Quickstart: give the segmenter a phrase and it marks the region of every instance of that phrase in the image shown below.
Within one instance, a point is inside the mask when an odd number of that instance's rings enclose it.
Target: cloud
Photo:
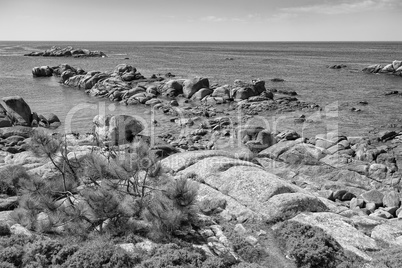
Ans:
[[[341,1],[333,1],[330,3],[305,6],[285,8],[280,9],[280,12],[286,14],[297,14],[310,13],[330,15],[346,14],[362,12],[376,10],[381,10],[393,8],[398,7],[402,7],[402,4],[400,0],[345,0]]]
[[[201,21],[214,22],[223,22],[228,21],[228,18],[224,17],[208,16],[207,17],[203,17],[202,16]]]

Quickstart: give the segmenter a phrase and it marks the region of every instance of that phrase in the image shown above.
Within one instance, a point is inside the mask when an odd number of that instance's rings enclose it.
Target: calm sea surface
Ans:
[[[142,106],[110,106],[111,102],[105,101],[89,97],[82,91],[60,85],[57,78],[33,78],[31,71],[32,67],[45,65],[54,66],[65,63],[82,68],[87,71],[94,70],[107,71],[112,70],[117,64],[126,63],[135,66],[144,76],[148,77],[154,74],[171,72],[179,77],[190,77],[199,76],[208,77],[211,83],[230,84],[236,79],[247,80],[259,78],[267,81],[266,87],[295,90],[302,100],[316,103],[322,106],[339,103],[339,123],[347,134],[359,134],[372,128],[391,123],[402,124],[402,97],[383,96],[386,91],[395,90],[402,90],[402,77],[383,75],[368,75],[359,71],[366,66],[377,63],[386,64],[398,59],[402,61],[402,43],[285,43],[257,42],[253,43],[167,42],[0,42],[0,96],[19,95],[25,99],[33,110],[41,114],[54,113],[64,122],[71,118],[73,131],[85,132],[89,130],[92,119],[104,105],[107,113],[140,115],[149,118],[148,109]],[[70,58],[24,57],[23,54],[33,51],[44,50],[54,45],[86,48],[105,52],[110,57],[104,58]],[[327,65],[346,64],[349,68],[340,70],[327,69]],[[285,83],[274,83],[267,80],[277,77],[285,79]],[[361,108],[363,112],[357,113],[349,112],[352,107]],[[360,101],[366,101],[370,104],[366,106],[358,105]],[[169,131],[168,127],[162,127],[162,131]],[[234,60],[224,60],[231,57]]]

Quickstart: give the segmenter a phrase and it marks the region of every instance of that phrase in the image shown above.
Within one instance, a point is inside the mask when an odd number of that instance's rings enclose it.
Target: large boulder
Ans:
[[[287,151],[291,148],[298,144],[302,143],[302,139],[297,139],[299,140],[285,141],[277,143],[266,149],[262,151],[258,154],[258,157],[267,157],[273,159],[278,159],[280,155],[281,155]]]
[[[370,73],[378,73],[383,67],[382,65],[376,64],[375,65],[371,65],[363,69],[363,72]]]
[[[172,97],[178,96],[179,94],[183,94],[183,84],[185,80],[169,80],[171,81],[167,81],[164,85],[160,87],[160,93],[167,96]]]
[[[53,72],[53,69],[48,66],[43,66],[39,67],[35,67],[32,69],[32,73],[34,77],[45,77],[52,76]]]
[[[209,88],[209,80],[206,78],[200,78],[196,77],[198,78],[188,79],[183,82],[183,93],[186,98],[190,98],[198,91],[203,88]]]
[[[379,71],[382,73],[391,73],[395,71],[394,67],[393,69],[393,64],[389,64],[385,66]]]
[[[257,96],[266,91],[265,85],[265,81],[261,80],[254,80],[250,83],[245,82],[240,80],[236,80],[234,83],[232,95],[233,98],[238,99],[244,100],[245,99],[249,99],[250,97]]]
[[[193,95],[191,98],[191,99],[196,100],[201,100],[205,98],[205,97],[209,95],[213,92],[211,89],[205,88],[203,88],[201,89],[194,94]]]
[[[71,87],[80,87],[81,82],[84,78],[85,80],[86,75],[77,75],[73,76],[64,81],[64,84]]]
[[[393,246],[402,246],[402,222],[399,220],[390,220],[385,223],[378,225],[372,230],[371,235],[372,238],[376,239]]]
[[[138,120],[133,117],[126,115],[106,116],[98,115],[93,118],[94,128],[94,132],[96,136],[99,141],[104,141],[109,142],[113,145],[119,145],[128,143],[132,142],[135,136],[144,130],[143,124]]]
[[[228,98],[230,97],[230,87],[229,85],[225,85],[220,87],[214,89],[214,90],[211,96],[213,97],[217,97]]]
[[[392,65],[394,70],[398,70],[398,67],[399,69],[402,65],[402,61],[396,60],[394,61],[393,61]]]
[[[19,96],[12,96],[10,97],[5,97],[2,99],[4,102],[6,106],[7,113],[13,122],[17,125],[30,126],[31,124],[31,110],[29,106],[24,100],[24,99]]]
[[[279,159],[289,164],[299,165],[300,164],[311,165],[315,165],[319,164],[319,160],[325,156],[325,155],[322,150],[310,144],[303,143],[299,143],[294,146],[279,156]]]

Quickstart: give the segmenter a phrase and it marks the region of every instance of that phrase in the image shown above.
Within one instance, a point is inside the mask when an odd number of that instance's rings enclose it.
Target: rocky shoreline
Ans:
[[[55,46],[52,46],[51,48],[41,52],[33,52],[26,54],[23,55],[26,56],[33,56],[54,57],[72,57],[76,58],[91,57],[106,57],[108,56],[104,53],[100,51],[91,51],[87,49],[74,48],[70,46],[63,48]]]
[[[291,222],[319,228],[335,240],[344,249],[363,261],[369,263],[373,260],[372,253],[380,251],[385,244],[392,246],[401,246],[400,233],[402,213],[401,200],[402,132],[385,131],[374,137],[347,137],[332,133],[317,135],[314,140],[307,140],[296,133],[289,131],[274,136],[266,130],[260,128],[238,131],[238,138],[251,139],[253,135],[266,142],[265,146],[252,150],[248,147],[233,147],[228,150],[207,150],[180,152],[168,146],[161,146],[150,149],[158,158],[164,171],[174,180],[184,177],[193,178],[199,187],[198,198],[201,210],[208,214],[213,213],[228,222],[235,224],[237,230],[255,246],[259,244],[260,236],[245,227],[252,222],[264,222],[276,230],[280,223]],[[94,118],[94,135],[67,135],[69,155],[70,159],[81,159],[92,152],[100,150],[99,142],[106,142],[111,146],[115,146],[115,153],[126,151],[131,142],[143,139],[140,134],[144,128],[139,121],[128,116],[115,116],[106,118],[98,117]],[[25,152],[8,152],[2,154],[1,168],[19,165],[29,173],[45,180],[57,172],[45,158],[36,156],[29,150]],[[233,258],[237,257],[226,238],[222,233],[222,226],[212,222],[197,232],[209,242],[197,246],[215,256],[222,256],[228,252],[232,252]],[[1,198],[1,222],[7,222],[14,233],[33,233],[16,223],[9,208],[18,207],[17,199],[11,196]],[[26,127],[0,128],[2,139],[8,137],[30,139],[34,131]],[[126,133],[122,137],[119,133]]]
[[[312,112],[320,110],[319,105],[298,100],[296,91],[288,91],[265,88],[265,81],[259,80],[248,82],[236,80],[233,85],[225,85],[211,84],[208,78],[175,79],[173,75],[163,77],[154,75],[146,79],[136,68],[126,64],[119,64],[112,72],[102,72],[96,71],[86,72],[80,68],[75,68],[65,63],[55,67],[46,66],[33,68],[32,72],[34,76],[55,76],[60,77],[60,84],[80,89],[90,96],[98,98],[105,98],[123,105],[144,105],[149,106],[169,117],[171,122],[175,122],[180,128],[192,128],[191,132],[184,135],[175,136],[170,133],[159,136],[162,140],[181,150],[200,150],[217,148],[216,142],[220,139],[221,141],[229,138],[231,129],[236,125],[242,125],[254,116],[265,112],[284,113],[294,111]],[[257,135],[261,129],[257,128],[250,137],[241,141],[251,147],[262,148],[267,145],[265,139]],[[303,117],[295,119],[295,123],[301,124],[307,120]],[[240,118],[237,113],[241,111]]]
[[[402,130],[383,130],[376,134],[356,137],[330,131],[309,137],[290,129],[273,130],[262,124],[248,122],[261,112],[285,113],[290,111],[315,112],[321,109],[318,105],[298,100],[296,92],[280,91],[265,88],[265,81],[256,80],[249,82],[235,81],[233,85],[214,85],[206,78],[178,79],[155,76],[146,79],[136,68],[126,64],[120,64],[111,72],[89,72],[64,64],[54,67],[45,66],[32,69],[34,76],[58,76],[62,85],[81,89],[93,97],[106,98],[124,105],[145,105],[153,107],[181,128],[190,128],[188,132],[177,137],[168,132],[160,137],[166,144],[158,145],[150,144],[149,155],[138,151],[133,144],[151,143],[144,124],[134,117],[127,115],[98,115],[93,120],[93,134],[68,134],[63,137],[65,145],[55,157],[74,164],[85,163],[91,157],[110,163],[136,154],[136,164],[146,167],[151,155],[163,175],[158,179],[176,182],[186,180],[196,185],[198,190],[196,204],[197,220],[175,231],[171,236],[185,241],[208,256],[224,259],[232,264],[245,263],[245,256],[239,248],[269,252],[271,260],[279,267],[301,267],[297,261],[298,255],[289,250],[296,248],[281,248],[271,241],[279,238],[286,242],[288,238],[270,235],[284,232],[284,226],[298,226],[303,229],[316,228],[313,233],[322,232],[340,252],[359,262],[359,266],[341,266],[352,267],[377,268],[381,254],[395,247],[402,247],[402,205]],[[30,127],[36,118],[29,112],[16,112],[22,117],[15,122],[26,125],[0,128],[0,144],[7,148],[18,145],[25,151],[4,149],[0,156],[0,172],[17,166],[40,181],[50,181],[61,174],[49,158],[35,154],[31,146],[38,129]],[[26,205],[20,196],[7,192],[0,197],[0,222],[9,233],[31,236],[38,232],[37,226],[46,225],[50,233],[62,235],[67,231],[63,228],[51,226],[47,209],[35,215],[37,224],[33,227],[19,221],[15,211]],[[101,221],[93,215],[97,213],[86,198],[87,192],[103,186],[101,179],[78,169],[78,186],[63,196],[52,201],[71,200],[62,206],[70,207],[81,203],[95,225],[94,230],[102,230]],[[118,244],[126,253],[133,254],[137,248],[149,252],[162,245],[147,238],[136,242]],[[149,227],[151,223],[133,216],[129,219],[136,222],[138,229]],[[240,248],[228,230],[244,241]],[[132,176],[145,180],[149,170]],[[295,118],[295,124],[305,124],[308,118]],[[290,235],[300,235],[297,230],[291,228]],[[106,176],[117,176],[117,168]],[[4,118],[11,118],[8,106]],[[16,107],[26,107],[20,99]],[[235,118],[236,110],[242,110],[241,115]],[[127,208],[127,199],[119,205]],[[316,257],[323,252],[310,253]],[[95,167],[104,172],[102,165]],[[334,252],[326,256],[332,259]],[[316,267],[337,267],[322,265]],[[265,267],[260,260],[260,267]]]

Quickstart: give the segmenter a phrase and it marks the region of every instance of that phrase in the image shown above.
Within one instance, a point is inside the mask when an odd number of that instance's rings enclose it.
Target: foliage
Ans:
[[[11,166],[7,166],[0,171],[0,194],[5,194],[11,196],[17,195],[19,191],[20,187],[20,181],[29,179],[29,175],[28,175],[23,167],[19,165],[9,165]]]
[[[23,247],[19,245],[14,245],[16,246],[11,246],[3,248],[0,249],[0,262],[8,263],[11,264],[16,267],[20,267],[22,265]]]
[[[24,251],[24,256],[22,259],[24,266],[25,266],[31,263],[35,263],[39,266],[43,266],[45,267],[51,264],[53,259],[53,256],[58,254],[58,252],[62,249],[64,245],[60,241],[48,239],[41,239],[36,241],[25,246]]]
[[[122,249],[117,247],[111,243],[99,240],[101,241],[92,241],[86,244],[72,254],[62,266],[63,267],[91,267],[95,268],[112,267],[125,267],[129,268],[133,267],[141,261],[141,259],[129,254]]]
[[[167,267],[201,267],[202,263],[206,260],[205,256],[196,250],[191,248],[180,248],[176,245],[172,244],[167,244],[162,246],[155,250],[150,258],[141,263],[139,267],[144,268],[149,268],[158,267],[162,268]]]
[[[155,160],[147,144],[141,141],[134,143],[124,151],[114,147],[100,148],[96,147],[77,158],[76,154],[70,151],[65,138],[59,135],[50,136],[42,132],[36,132],[32,138],[31,148],[35,154],[47,157],[53,165],[56,173],[46,178],[30,178],[23,180],[19,183],[23,194],[20,200],[19,208],[14,212],[14,218],[21,224],[29,229],[40,232],[57,232],[61,230],[66,234],[71,234],[86,237],[94,232],[102,234],[108,233],[118,236],[127,235],[134,232],[143,235],[149,232],[149,237],[158,238],[169,236],[183,225],[189,225],[196,219],[197,211],[196,201],[197,191],[196,184],[185,178],[174,181],[163,174],[159,162]]]
[[[250,263],[258,263],[263,262],[267,257],[268,259],[269,255],[263,247],[262,247],[258,244],[254,246],[247,242],[243,236],[241,236],[234,232],[233,231],[229,237],[229,238],[233,245],[233,247],[235,251],[245,262]]]
[[[394,248],[386,249],[382,250],[375,254],[376,259],[373,263],[373,267],[380,268],[397,268],[402,267],[402,247],[396,247]]]
[[[278,239],[282,240],[283,246],[290,257],[293,257],[298,267],[315,268],[326,267],[330,268],[343,267],[358,267],[360,260],[356,258],[352,259],[345,253],[340,245],[331,237],[325,233],[322,229],[294,222],[287,221],[281,224],[277,234]]]

